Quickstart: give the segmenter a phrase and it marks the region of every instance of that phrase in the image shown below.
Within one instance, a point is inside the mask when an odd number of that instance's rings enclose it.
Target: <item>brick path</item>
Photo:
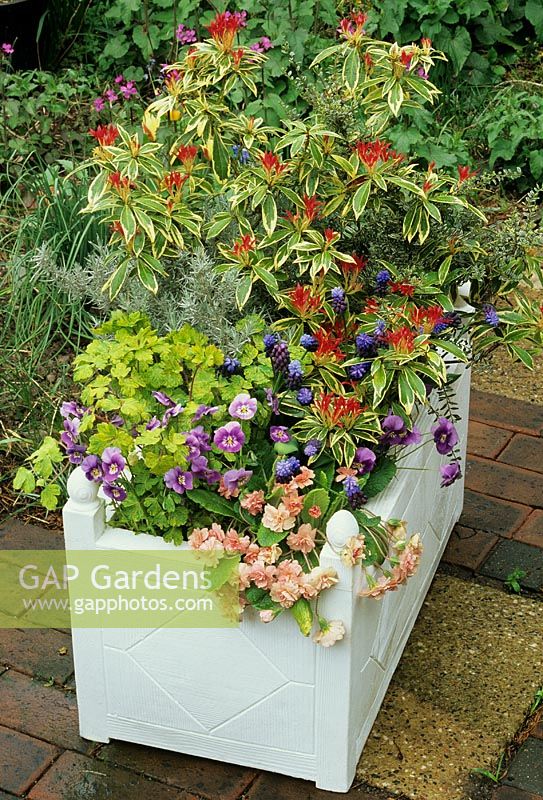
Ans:
[[[121,800],[140,794],[158,800],[320,800],[342,796],[314,789],[311,783],[220,763],[119,742],[98,746],[79,738],[69,633],[54,630],[34,631],[0,630],[0,800],[23,796],[33,800]],[[543,408],[475,391],[472,398],[465,510],[447,548],[441,568],[469,580],[503,581],[514,568],[522,568],[526,576],[520,580],[526,590],[539,590],[543,585]],[[543,722],[534,728],[511,762],[506,778],[493,794],[493,800],[543,800]],[[12,524],[0,529],[0,548],[62,548],[62,536],[35,527]],[[356,784],[346,796],[346,800],[387,800],[391,794]]]

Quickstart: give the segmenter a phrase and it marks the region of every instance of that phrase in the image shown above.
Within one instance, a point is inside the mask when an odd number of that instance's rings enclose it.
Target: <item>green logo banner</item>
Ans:
[[[65,551],[59,550],[0,550],[0,628],[151,628],[162,627],[185,628],[217,628],[236,627],[239,623],[239,591],[238,568],[239,558],[179,549],[166,551],[142,550]]]

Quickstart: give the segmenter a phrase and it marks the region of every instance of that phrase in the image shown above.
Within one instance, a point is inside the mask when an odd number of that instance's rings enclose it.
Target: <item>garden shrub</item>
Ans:
[[[422,35],[431,38],[435,46],[446,54],[453,67],[453,74],[438,70],[437,79],[438,84],[451,87],[455,81],[453,77],[462,74],[462,78],[473,84],[481,84],[498,80],[506,71],[505,63],[511,63],[517,51],[530,39],[543,40],[543,6],[539,0],[513,0],[509,2],[501,0],[437,0],[429,3],[423,0],[385,0],[375,4],[376,30],[380,37],[393,37],[403,43],[415,41]]]
[[[192,0],[181,3],[177,0],[107,0],[89,8],[86,17],[86,35],[76,49],[77,58],[95,65],[102,76],[107,77],[120,71],[137,82],[157,80],[160,63],[176,61],[184,45],[207,36],[205,27],[217,12],[227,9],[229,3]],[[248,111],[263,110],[275,122],[285,114],[284,102],[296,105],[300,100],[296,84],[289,79],[305,68],[333,34],[338,23],[335,0],[287,0],[283,3],[274,3],[270,0],[245,0],[239,4],[239,10],[247,15],[246,27],[240,34],[240,43],[270,47],[268,58],[256,80],[264,87],[263,93]]]

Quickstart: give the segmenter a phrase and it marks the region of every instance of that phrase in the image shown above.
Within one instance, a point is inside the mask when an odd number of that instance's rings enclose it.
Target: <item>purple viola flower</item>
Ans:
[[[73,464],[78,466],[82,464],[86,450],[86,446],[74,444],[73,446],[67,448],[68,461]]]
[[[272,388],[266,388],[265,390],[266,402],[270,407],[274,415],[279,414],[279,400],[277,396],[273,392]]]
[[[454,462],[440,467],[441,481],[441,487],[446,487],[452,484],[461,477],[461,470],[460,466],[458,462]]]
[[[444,417],[440,417],[435,425],[431,429],[438,453],[442,455],[446,455],[450,453],[458,442],[459,438],[456,430],[454,424]]]
[[[297,394],[297,399],[301,406],[306,406],[310,405],[313,401],[313,393],[311,389],[307,387],[301,387]]]
[[[126,466],[126,462],[119,448],[115,447],[109,447],[104,449],[102,456],[103,476],[105,481],[109,483],[115,482]]]
[[[159,391],[153,391],[152,396],[162,405],[166,407],[171,407],[175,405],[174,401],[170,397],[164,393]]]
[[[375,453],[367,447],[358,447],[356,450],[353,466],[362,475],[369,473],[374,468],[377,458]]]
[[[184,406],[178,403],[172,407],[167,409],[162,418],[162,426],[166,427],[170,419],[179,415],[184,411]]]
[[[150,421],[146,424],[146,430],[153,430],[162,426],[162,424],[160,420],[155,416],[153,416]]]
[[[88,408],[80,405],[75,401],[66,401],[62,403],[60,411],[62,417],[67,418],[71,415],[80,419],[88,412]]]
[[[202,417],[215,414],[218,410],[218,407],[214,406],[214,407],[201,404],[197,409],[193,417],[193,422],[199,421]]]
[[[66,418],[63,424],[64,430],[60,436],[60,440],[63,446],[67,449],[73,447],[77,442],[79,435],[79,418]]]
[[[124,501],[127,497],[127,493],[123,486],[113,483],[108,484],[106,483],[103,487],[103,492],[105,496],[116,502],[120,503]]]
[[[112,425],[118,428],[122,427],[125,423],[125,421],[123,417],[117,414],[112,417],[110,421]]]
[[[102,482],[103,478],[103,471],[100,458],[96,455],[88,455],[83,460],[81,464],[81,468],[85,474],[86,478],[90,481],[98,482]]]
[[[185,493],[193,488],[193,476],[191,472],[184,471],[179,467],[174,467],[166,472],[164,475],[164,482],[167,487],[179,494]]]
[[[322,442],[317,439],[310,439],[306,444],[304,448],[304,453],[307,457],[311,457],[315,456],[319,453],[322,448]]]
[[[295,456],[291,456],[278,461],[275,468],[276,479],[278,483],[287,483],[297,474],[300,469],[300,461]]]
[[[79,435],[80,420],[76,417],[74,418],[66,418],[63,423],[64,430],[75,440]]]
[[[191,471],[195,474],[200,474],[205,473],[208,467],[208,459],[204,456],[198,455],[192,458],[186,458],[190,463]]]
[[[193,428],[187,435],[187,437],[191,437],[190,441],[192,443],[196,442],[198,447],[199,447],[200,451],[208,451],[211,449],[210,442],[210,435],[204,430],[203,426],[200,425]]]
[[[242,469],[234,469],[226,471],[223,476],[223,483],[228,492],[233,492],[248,483],[253,474],[253,471]]]
[[[391,446],[399,445],[404,446],[419,444],[422,438],[419,430],[414,426],[410,432],[401,416],[390,414],[381,422],[381,427],[383,431],[382,442]]]
[[[255,398],[250,397],[250,395],[246,393],[239,393],[232,401],[229,406],[229,414],[233,417],[244,420],[252,419],[255,415],[257,410],[257,402]]]
[[[224,452],[235,453],[239,452],[246,440],[245,434],[238,422],[232,421],[223,426],[216,431],[213,440],[216,447]]]
[[[218,470],[208,469],[204,473],[204,477],[207,483],[211,485],[219,482],[221,478],[221,474]]]
[[[290,435],[286,426],[271,426],[269,431],[271,440],[274,442],[288,443],[291,439],[291,435]]]

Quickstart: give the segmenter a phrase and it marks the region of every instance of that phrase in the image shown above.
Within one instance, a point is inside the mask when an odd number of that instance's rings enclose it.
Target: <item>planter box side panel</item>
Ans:
[[[418,451],[423,468],[420,472],[408,471],[406,480],[396,481],[373,505],[372,510],[387,517],[407,520],[409,534],[421,533],[423,550],[417,574],[395,592],[389,592],[380,600],[363,598],[354,617],[352,634],[351,691],[351,705],[353,717],[357,722],[354,750],[358,759],[368,736],[387,689],[429,588],[451,532],[462,511],[464,487],[463,478],[450,487],[440,488],[439,466],[448,462],[449,457],[440,456],[431,441]],[[460,379],[455,384],[454,401],[457,405],[460,418],[456,424],[459,435],[463,474],[465,469],[471,372],[463,368]],[[418,420],[424,430],[429,430],[430,420]]]
[[[315,770],[314,740],[315,644],[300,636],[294,620],[285,615],[266,627],[250,612],[238,629],[136,629],[124,631],[104,630],[108,732],[110,736],[172,750],[313,778]]]

